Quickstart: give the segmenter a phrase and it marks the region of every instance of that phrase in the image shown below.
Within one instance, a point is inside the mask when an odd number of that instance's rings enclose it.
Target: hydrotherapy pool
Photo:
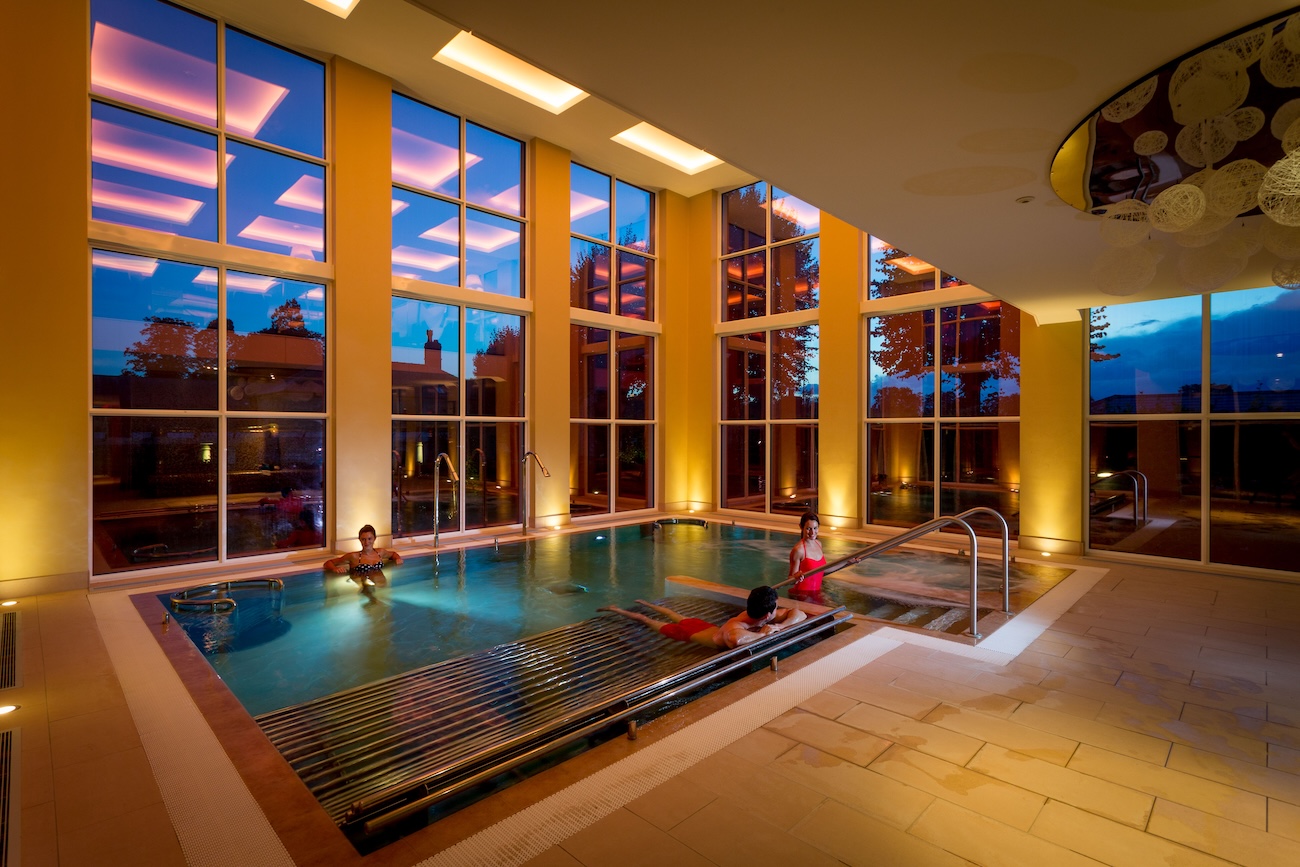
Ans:
[[[297,704],[437,662],[455,658],[596,616],[599,606],[663,597],[666,577],[684,575],[744,588],[783,581],[795,534],[718,524],[707,526],[664,523],[625,526],[582,533],[548,535],[508,545],[463,549],[407,559],[403,566],[386,568],[387,584],[364,596],[346,577],[316,571],[285,577],[283,591],[255,590],[234,592],[239,605],[233,613],[177,612],[176,619],[252,716]],[[852,568],[854,579],[892,585],[963,588],[970,581],[964,559],[928,551],[899,550],[860,563]],[[1012,592],[1036,595],[1069,571],[1013,568]],[[827,602],[860,610],[861,587],[826,579]],[[821,538],[830,562],[861,549],[861,542],[831,536]],[[165,606],[171,594],[158,596]]]

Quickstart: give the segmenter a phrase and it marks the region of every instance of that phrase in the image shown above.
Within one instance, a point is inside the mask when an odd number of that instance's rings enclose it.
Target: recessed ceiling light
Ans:
[[[722,164],[722,160],[671,135],[647,123],[642,122],[612,137],[612,140],[678,169],[690,176],[706,169]]]
[[[360,0],[306,0],[306,2],[346,19],[357,5]]]
[[[7,714],[17,710],[21,706],[13,705],[5,705],[0,707],[0,715]]]
[[[0,603],[0,607],[1,606],[7,607],[17,605],[17,600],[8,600]]]
[[[461,31],[434,56],[435,60],[557,115],[586,97],[586,92],[476,37],[468,31]]]

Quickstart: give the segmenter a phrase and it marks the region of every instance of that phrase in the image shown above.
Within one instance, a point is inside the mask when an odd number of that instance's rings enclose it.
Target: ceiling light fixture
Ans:
[[[588,96],[586,92],[480,39],[467,31],[461,31],[434,56],[435,60],[557,115]]]
[[[330,12],[344,19],[348,17],[359,2],[359,0],[305,0],[310,4]]]
[[[647,123],[642,122],[612,137],[612,140],[691,175],[722,164],[722,160],[671,135]]]

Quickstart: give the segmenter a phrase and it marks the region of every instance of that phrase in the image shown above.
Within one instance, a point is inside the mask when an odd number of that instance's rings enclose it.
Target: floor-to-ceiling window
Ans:
[[[1250,567],[1295,571],[1300,548],[1300,293],[1274,287],[1093,308],[1090,312],[1089,373],[1089,547],[1097,549]]]
[[[796,514],[817,508],[818,400],[820,365],[818,312],[820,284],[820,211],[770,184],[760,182],[722,194],[720,333],[721,506],[729,509]]]
[[[570,171],[570,284],[571,288],[570,363],[570,511],[573,516],[651,508],[654,504],[655,405],[655,273],[655,194],[573,162]]]
[[[409,536],[515,523],[521,519],[520,467],[525,419],[524,366],[527,319],[524,305],[523,143],[395,92],[392,97],[392,262],[394,293],[392,306],[392,507],[394,535]]]
[[[325,455],[326,250],[325,65],[176,6],[154,0],[92,0],[90,49],[93,534],[93,570],[96,574],[321,545]]]
[[[1019,310],[996,299],[949,305],[935,304],[932,290],[963,286],[962,281],[875,237],[869,239],[868,300],[883,302],[867,320],[867,521],[905,527],[979,507],[994,509],[1006,519],[1013,534],[1018,530],[1020,475],[1019,444]],[[981,530],[997,529],[996,519],[977,518],[973,523]]]

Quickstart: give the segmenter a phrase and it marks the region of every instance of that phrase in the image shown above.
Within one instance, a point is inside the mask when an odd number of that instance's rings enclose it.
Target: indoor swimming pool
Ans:
[[[795,534],[721,524],[670,523],[665,521],[574,533],[542,535],[522,543],[459,549],[407,559],[403,565],[385,569],[386,581],[366,594],[344,576],[314,571],[285,577],[283,591],[265,588],[232,591],[238,606],[231,612],[176,612],[175,617],[246,710],[254,716],[596,617],[600,606],[664,597],[666,577],[687,576],[743,588],[783,581]],[[965,558],[921,549],[887,551],[825,580],[825,602],[871,616],[882,600],[863,591],[870,584],[892,599],[947,599],[964,606],[970,576]],[[1012,564],[1012,610],[1021,610],[1071,571],[1034,564]],[[821,538],[829,562],[863,548],[862,542],[827,534]],[[981,594],[1002,589],[997,564],[981,563]],[[158,599],[167,606],[171,594],[161,594]]]

